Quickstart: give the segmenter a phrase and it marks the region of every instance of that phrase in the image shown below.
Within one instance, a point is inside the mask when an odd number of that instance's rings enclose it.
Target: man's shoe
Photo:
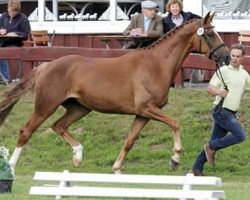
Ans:
[[[206,156],[207,162],[213,165],[215,164],[215,154],[216,152],[210,148],[209,144],[205,144],[204,147],[205,154]]]
[[[192,171],[191,169],[189,173],[193,174],[195,176],[206,176],[203,174],[204,173],[197,170],[192,169]]]

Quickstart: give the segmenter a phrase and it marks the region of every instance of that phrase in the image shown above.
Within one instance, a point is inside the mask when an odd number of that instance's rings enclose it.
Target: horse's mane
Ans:
[[[150,49],[159,44],[163,41],[167,39],[172,35],[176,33],[177,31],[181,29],[186,25],[191,23],[195,21],[201,20],[202,19],[194,18],[196,19],[192,19],[185,22],[181,25],[177,27],[175,27],[168,32],[166,33],[160,38],[156,41],[154,42],[150,45],[146,47],[140,49]],[[138,50],[140,50],[139,48]]]

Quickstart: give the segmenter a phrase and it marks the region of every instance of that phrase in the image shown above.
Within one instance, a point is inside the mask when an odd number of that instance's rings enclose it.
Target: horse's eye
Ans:
[[[212,32],[206,34],[210,37],[213,37],[214,35],[214,33]]]

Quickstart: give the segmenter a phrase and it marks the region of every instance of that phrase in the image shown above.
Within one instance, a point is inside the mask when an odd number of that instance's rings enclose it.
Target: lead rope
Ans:
[[[222,81],[224,89],[228,91],[229,91],[227,86],[224,80],[218,64],[218,59],[220,58],[216,56],[215,60],[216,64],[216,74],[218,78]],[[204,34],[204,29],[201,24],[200,28],[198,28],[197,32],[199,39],[199,53],[201,53],[201,44],[202,40],[201,37],[203,36],[207,42],[206,38],[207,40],[207,35]],[[226,45],[223,42],[222,44],[215,48],[211,50],[209,55],[209,59],[211,59],[214,54],[214,52],[218,50],[220,48]],[[222,97],[219,103],[218,104],[217,106],[216,104],[215,110],[217,110],[221,111],[225,98],[226,97]],[[219,75],[218,73],[219,71]]]
[[[228,87],[225,82],[224,80],[221,72],[217,61],[216,62],[216,73],[217,77],[221,80],[223,84],[223,88],[228,91],[229,91],[228,88]],[[219,110],[219,112],[221,111],[225,98],[226,97],[222,97],[218,104],[217,106],[216,104],[215,110]]]

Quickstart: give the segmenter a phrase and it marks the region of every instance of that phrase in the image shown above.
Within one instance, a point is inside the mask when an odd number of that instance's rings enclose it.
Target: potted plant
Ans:
[[[12,188],[13,179],[14,179],[11,168],[10,167],[8,162],[9,150],[3,146],[0,146],[0,193],[9,192],[11,192]]]

